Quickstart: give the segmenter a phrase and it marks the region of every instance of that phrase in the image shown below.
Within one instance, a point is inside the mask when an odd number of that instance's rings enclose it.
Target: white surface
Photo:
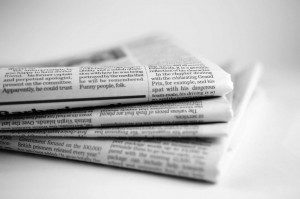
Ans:
[[[222,62],[231,58],[240,64],[259,59],[266,65],[262,83],[263,92],[248,113],[242,129],[245,134],[230,169],[222,175],[219,183],[214,185],[168,177],[96,165],[3,151],[0,152],[0,198],[148,198],[256,198],[300,198],[300,154],[299,145],[300,141],[299,126],[300,117],[299,76],[299,22],[299,1],[235,1],[209,1],[205,2],[191,1],[121,1],[71,2],[51,1],[47,2],[37,1],[0,1],[0,65],[38,61],[98,48],[111,42],[115,42],[151,31],[167,31],[176,36],[215,62]]]

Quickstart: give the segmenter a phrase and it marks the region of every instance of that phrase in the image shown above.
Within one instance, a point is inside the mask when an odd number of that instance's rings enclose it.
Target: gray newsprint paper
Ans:
[[[131,139],[119,138],[115,139],[109,138],[61,138],[39,137],[14,137],[6,136],[1,138],[0,147],[3,149],[44,155],[90,162],[107,165],[139,170],[169,175],[207,181],[216,182],[220,170],[221,160],[226,150],[228,138],[207,138],[171,139]],[[248,78],[236,78],[237,91],[233,94],[233,105],[237,111],[235,117],[240,118],[243,111],[247,105],[249,97],[255,89],[248,90],[250,92],[237,92],[250,88],[249,84],[254,84],[253,78],[256,78],[251,71],[245,70],[238,74]],[[230,127],[237,125],[238,120],[233,120],[233,122],[229,123]]]
[[[115,104],[124,104],[150,102],[203,97],[222,96],[232,91],[232,83],[229,74],[222,70],[221,68],[202,57],[195,57],[171,41],[163,37],[154,36],[131,42],[98,52],[72,58],[36,65],[13,67],[0,68],[0,114],[5,115],[10,113],[29,112],[38,112],[43,110],[75,108],[80,107],[103,106]]]
[[[112,138],[124,137],[135,138],[143,138],[141,137],[153,138],[157,137],[164,138],[174,138],[178,137],[183,138],[190,138],[216,137],[220,137],[227,136],[228,134],[229,127],[227,123],[213,123],[209,124],[202,124],[180,125],[171,125],[149,126],[118,127],[98,128],[62,129],[49,129],[27,130],[20,130],[8,131],[2,130],[0,133],[1,136],[26,136],[30,137],[34,136],[41,137],[84,137],[91,138],[95,137]]]
[[[197,140],[193,139],[184,141],[185,140],[176,141],[148,140],[106,139],[102,138],[93,139],[59,138],[23,137],[0,137],[0,148],[11,150],[16,150],[21,152],[32,153],[56,157],[76,160],[126,168],[139,170],[201,180],[215,181],[218,172],[216,167],[218,163],[219,155],[223,149],[223,145],[218,143],[222,140]]]
[[[232,115],[231,103],[224,97],[219,97],[202,100],[192,100],[180,102],[157,103],[137,105],[121,106],[110,108],[84,109],[59,112],[32,114],[28,115],[11,115],[0,118],[0,135],[3,130],[46,129],[76,128],[89,127],[105,127],[128,126],[146,125],[177,124],[203,123],[214,122],[228,122]]]

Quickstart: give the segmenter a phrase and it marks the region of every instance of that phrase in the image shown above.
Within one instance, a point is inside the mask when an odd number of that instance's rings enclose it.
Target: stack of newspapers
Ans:
[[[238,137],[236,130],[242,115],[255,89],[259,74],[259,67],[255,65],[247,68],[220,67],[200,56],[196,56],[166,36],[155,35],[116,45],[96,52],[38,64],[0,68],[0,149],[38,154],[144,171],[213,182],[216,182],[234,137]]]

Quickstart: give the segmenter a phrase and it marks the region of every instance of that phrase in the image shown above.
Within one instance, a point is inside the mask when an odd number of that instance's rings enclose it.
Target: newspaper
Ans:
[[[61,129],[52,129],[24,130],[17,130],[13,131],[5,130],[1,130],[0,136],[26,136],[30,137],[34,136],[41,137],[83,137],[91,138],[95,137],[112,138],[124,137],[135,138],[140,138],[144,137],[151,138],[159,138],[157,137],[166,138],[170,137],[173,138],[179,137],[180,138],[188,138],[219,137],[223,137],[228,135],[228,131],[229,129],[227,123],[213,123],[209,124],[177,125],[146,126],[121,127],[99,128]]]
[[[4,149],[64,158],[90,162],[107,165],[158,173],[213,182],[216,182],[220,169],[220,165],[221,159],[226,149],[228,138],[223,138],[197,139],[196,138],[175,140],[175,139],[162,140],[144,139],[144,140],[100,138],[88,139],[64,138],[20,137],[6,137],[1,137],[0,147]],[[253,88],[247,92],[239,92],[249,88],[249,84],[256,84],[252,79],[256,78],[252,72],[245,70],[238,74],[248,78],[236,78],[237,92],[234,93],[233,100],[234,107],[237,111],[234,117],[240,118],[243,111],[238,110],[244,110],[249,98],[254,90]],[[229,123],[230,126],[236,126],[236,123]],[[233,120],[233,122],[238,122],[238,120]],[[247,94],[247,98],[243,97]]]
[[[106,127],[147,125],[170,124],[206,123],[211,122],[228,122],[232,116],[232,111],[230,103],[225,97],[219,97],[202,100],[193,100],[180,102],[162,103],[156,103],[139,105],[121,106],[109,108],[72,110],[68,111],[47,113],[19,115],[11,115],[0,119],[0,134],[2,134],[2,130],[46,129],[67,128],[92,127]]]
[[[87,55],[45,64],[28,66],[16,67],[0,68],[0,115],[6,115],[11,113],[30,112],[39,112],[44,110],[63,109],[82,107],[101,106],[105,106],[115,104],[124,104],[181,99],[217,96],[222,96],[231,91],[233,86],[229,74],[224,71],[219,67],[204,58],[197,58],[165,38],[155,37],[151,37],[131,42],[98,52]]]
[[[222,156],[219,166],[223,171],[229,168],[231,162],[234,157],[234,155],[243,136],[243,132],[240,132],[242,128],[241,128],[240,124],[244,114],[246,111],[247,105],[251,102],[255,108],[260,108],[254,104],[258,102],[253,99],[257,97],[257,95],[253,96],[253,95],[258,93],[256,91],[262,72],[264,66],[260,63],[256,63],[249,66],[242,69],[242,70],[237,67],[229,66],[224,69],[229,72],[234,74],[235,73],[239,75],[234,76],[233,82],[235,83],[235,101],[240,103],[233,103],[233,108],[235,115],[231,121],[230,121],[228,130],[231,135],[226,137],[224,143],[226,150]]]
[[[151,140],[99,139],[73,139],[26,137],[0,137],[0,147],[9,150],[17,150],[21,152],[32,153],[56,157],[76,160],[101,164],[120,167],[170,175],[203,180],[214,181],[218,172],[216,169],[217,160],[216,156],[222,152],[222,145],[218,144],[219,140],[198,140],[193,139],[184,141],[185,140],[175,141]]]

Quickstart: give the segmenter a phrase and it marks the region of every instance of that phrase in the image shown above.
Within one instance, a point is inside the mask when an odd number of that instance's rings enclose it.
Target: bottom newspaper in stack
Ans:
[[[119,138],[99,137],[95,138],[79,137],[75,138],[57,137],[51,137],[50,133],[44,133],[45,137],[28,136],[25,132],[19,131],[11,134],[11,136],[7,133],[0,138],[0,148],[3,149],[38,154],[101,164],[145,171],[206,181],[216,182],[225,159],[225,153],[230,145],[231,138],[236,136],[236,128],[255,89],[259,76],[259,66],[255,65],[237,72],[231,71],[235,87],[232,99],[232,104],[234,112],[234,118],[228,123],[216,123],[197,125],[181,125],[165,127],[153,127],[154,134],[152,134],[152,138],[140,138],[129,133],[127,137]],[[171,130],[177,137],[159,138],[155,138],[155,134],[164,133]],[[142,127],[138,127],[134,130],[136,135],[146,134]],[[197,137],[191,135],[201,132]],[[52,136],[58,136],[55,132]],[[184,136],[185,132],[189,136]],[[146,128],[149,134],[149,128]],[[40,131],[38,135],[42,135]],[[178,136],[178,134],[184,135]]]

